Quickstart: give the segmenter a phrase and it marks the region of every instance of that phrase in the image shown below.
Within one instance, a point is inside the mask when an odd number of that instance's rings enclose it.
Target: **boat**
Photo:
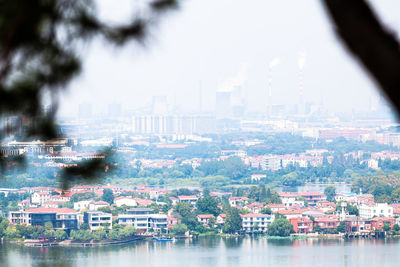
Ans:
[[[166,237],[153,237],[153,241],[154,240],[158,242],[170,242],[174,241],[174,238]]]

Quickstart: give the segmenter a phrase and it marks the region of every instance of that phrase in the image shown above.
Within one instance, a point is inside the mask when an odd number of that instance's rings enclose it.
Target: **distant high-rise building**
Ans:
[[[242,87],[240,86],[235,86],[231,96],[230,103],[231,103],[232,113],[233,117],[234,117],[238,118],[243,116],[245,112],[245,99],[242,91]]]
[[[88,103],[84,104],[79,104],[79,108],[78,112],[79,118],[91,118],[93,114],[92,113],[92,104],[87,104]]]
[[[122,114],[122,109],[121,104],[109,104],[108,107],[108,116],[111,117],[120,117]]]
[[[225,118],[229,118],[232,116],[231,97],[231,92],[227,91],[218,91],[220,92],[216,92],[216,115],[218,119]]]
[[[165,115],[168,111],[168,109],[167,96],[161,95],[163,96],[153,96],[152,101],[152,114],[157,115]]]

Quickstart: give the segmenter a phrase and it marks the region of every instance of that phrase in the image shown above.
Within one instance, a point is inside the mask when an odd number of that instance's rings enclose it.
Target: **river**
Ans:
[[[64,248],[60,247],[46,248],[34,248],[8,243],[0,244],[0,266],[8,267],[21,266],[27,267],[36,266],[40,267],[55,266],[65,267],[80,266],[90,267],[113,266],[138,266],[142,267],[149,266],[180,266],[184,267],[199,266],[227,266],[231,267],[238,266],[254,267],[261,266],[305,266],[309,267],[324,266],[361,266],[365,267],[376,266],[399,266],[400,258],[400,239],[379,239],[341,240],[337,239],[327,240],[310,239],[304,240],[268,240],[264,237],[254,238],[247,237],[238,238],[205,237],[193,240],[181,240],[171,243],[159,243],[151,241],[138,241],[134,243],[115,246],[91,248]]]

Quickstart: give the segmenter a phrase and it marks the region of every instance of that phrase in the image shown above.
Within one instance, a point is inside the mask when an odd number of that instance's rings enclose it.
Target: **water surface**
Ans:
[[[13,266],[61,266],[65,267],[76,266],[86,266],[90,267],[111,266],[180,266],[184,267],[199,266],[244,266],[248,267],[267,266],[305,266],[309,267],[324,266],[400,266],[400,243],[398,239],[376,240],[361,239],[357,240],[280,240],[268,240],[264,238],[230,238],[208,237],[195,240],[180,240],[173,243],[165,242],[141,241],[129,244],[115,246],[92,248],[63,248],[59,247],[47,248],[31,248],[18,245],[5,243],[0,245],[0,266],[4,267]]]

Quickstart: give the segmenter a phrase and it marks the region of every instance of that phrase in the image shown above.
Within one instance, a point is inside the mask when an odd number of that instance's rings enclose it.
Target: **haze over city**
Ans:
[[[126,110],[139,110],[145,106],[151,104],[153,95],[167,95],[169,105],[179,107],[178,112],[209,112],[215,110],[216,91],[232,90],[234,85],[241,86],[242,98],[246,105],[246,112],[266,112],[268,100],[274,105],[292,105],[299,102],[301,86],[304,92],[304,101],[323,106],[331,112],[374,111],[379,104],[379,94],[373,81],[353,58],[349,56],[334,34],[325,12],[319,2],[310,0],[293,2],[289,1],[197,1],[192,0],[183,2],[181,8],[168,14],[162,21],[150,29],[150,37],[146,38],[144,47],[134,43],[121,49],[108,46],[98,40],[81,51],[84,56],[84,68],[80,77],[74,81],[62,99],[59,115],[76,115],[79,103],[91,103],[96,112],[106,112],[107,104],[118,103]],[[129,1],[119,1],[118,6],[112,1],[99,1],[101,17],[105,19],[115,18],[122,19],[132,16],[131,10],[146,12],[140,8],[134,8]],[[370,1],[386,23],[396,32],[400,29],[400,21],[397,15],[400,7],[400,1]],[[271,89],[271,101],[268,98],[269,85]],[[302,59],[303,66],[301,71],[299,64]]]

